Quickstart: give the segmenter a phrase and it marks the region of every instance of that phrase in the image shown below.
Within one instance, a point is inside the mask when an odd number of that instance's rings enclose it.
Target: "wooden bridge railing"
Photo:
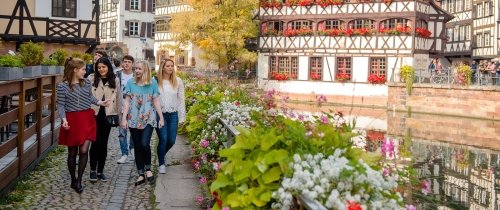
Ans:
[[[58,120],[56,125],[57,114],[56,109],[56,87],[58,83],[62,81],[62,75],[48,75],[43,77],[25,79],[13,81],[4,81],[0,82],[0,95],[1,99],[0,112],[0,194],[3,194],[19,178],[27,171],[31,170],[53,147],[57,145],[57,137],[60,122]]]

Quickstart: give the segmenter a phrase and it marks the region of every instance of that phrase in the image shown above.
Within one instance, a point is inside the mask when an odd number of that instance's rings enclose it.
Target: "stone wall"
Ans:
[[[410,107],[412,112],[459,116],[498,120],[500,119],[500,86],[490,86],[486,87],[474,86],[467,87],[459,86],[441,86],[426,84],[414,84],[411,97],[408,95],[404,86],[400,84],[389,84],[387,106],[389,110],[408,110]]]

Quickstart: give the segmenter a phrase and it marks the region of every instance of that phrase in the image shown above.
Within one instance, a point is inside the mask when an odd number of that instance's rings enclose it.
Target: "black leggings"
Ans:
[[[89,155],[90,155],[90,167],[92,171],[96,171],[97,167],[97,173],[102,173],[104,169],[105,163],[107,157],[108,147],[108,141],[110,133],[111,127],[106,123],[105,118],[105,113],[100,111],[96,118],[97,131],[96,136],[96,141],[92,142]]]
[[[86,140],[83,145],[77,146],[68,146],[68,155],[67,159],[68,167],[71,177],[72,183],[76,181],[81,184],[82,178],[83,173],[84,173],[88,158],[88,152],[90,144],[90,140]],[[76,157],[77,153],[79,156],[79,160],[78,179],[75,174],[76,166]]]

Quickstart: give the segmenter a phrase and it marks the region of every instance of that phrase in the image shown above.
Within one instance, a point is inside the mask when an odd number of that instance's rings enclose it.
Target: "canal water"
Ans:
[[[430,192],[426,195],[422,194],[418,186],[406,197],[407,201],[416,204],[417,209],[442,209],[500,210],[500,121],[495,121],[447,116],[422,114],[407,112],[394,112],[383,109],[335,106],[321,106],[298,104],[288,104],[294,110],[312,113],[323,112],[342,112],[346,121],[356,120],[356,129],[362,134],[361,145],[368,151],[379,151],[381,140],[386,139],[394,140],[396,151],[393,161],[413,164],[416,175],[421,180],[426,180],[430,185]]]

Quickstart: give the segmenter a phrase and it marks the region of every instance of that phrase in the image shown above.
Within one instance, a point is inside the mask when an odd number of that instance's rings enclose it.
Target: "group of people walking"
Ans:
[[[138,175],[135,185],[153,181],[152,164],[151,140],[152,134],[155,129],[159,140],[157,150],[159,166],[158,170],[160,174],[166,173],[165,158],[166,154],[175,143],[178,125],[185,120],[185,111],[184,88],[182,80],[176,76],[174,60],[166,59],[162,61],[156,77],[152,77],[150,64],[146,61],[139,61],[134,63],[134,58],[128,55],[124,56],[121,62],[114,62],[108,57],[104,51],[96,51],[94,58],[94,64],[86,66],[83,60],[71,57],[66,60],[63,81],[57,88],[57,110],[62,122],[59,137],[59,144],[68,146],[67,164],[71,179],[71,187],[78,193],[83,193],[82,178],[90,155],[90,182],[107,181],[108,177],[103,173],[108,151],[108,140],[112,127],[119,126],[119,142],[122,154],[117,163],[124,163],[133,152]],[[76,158],[78,154],[78,172],[76,175]],[[128,130],[130,134],[130,141],[127,142]],[[115,72],[118,67],[121,63],[121,69]]]

